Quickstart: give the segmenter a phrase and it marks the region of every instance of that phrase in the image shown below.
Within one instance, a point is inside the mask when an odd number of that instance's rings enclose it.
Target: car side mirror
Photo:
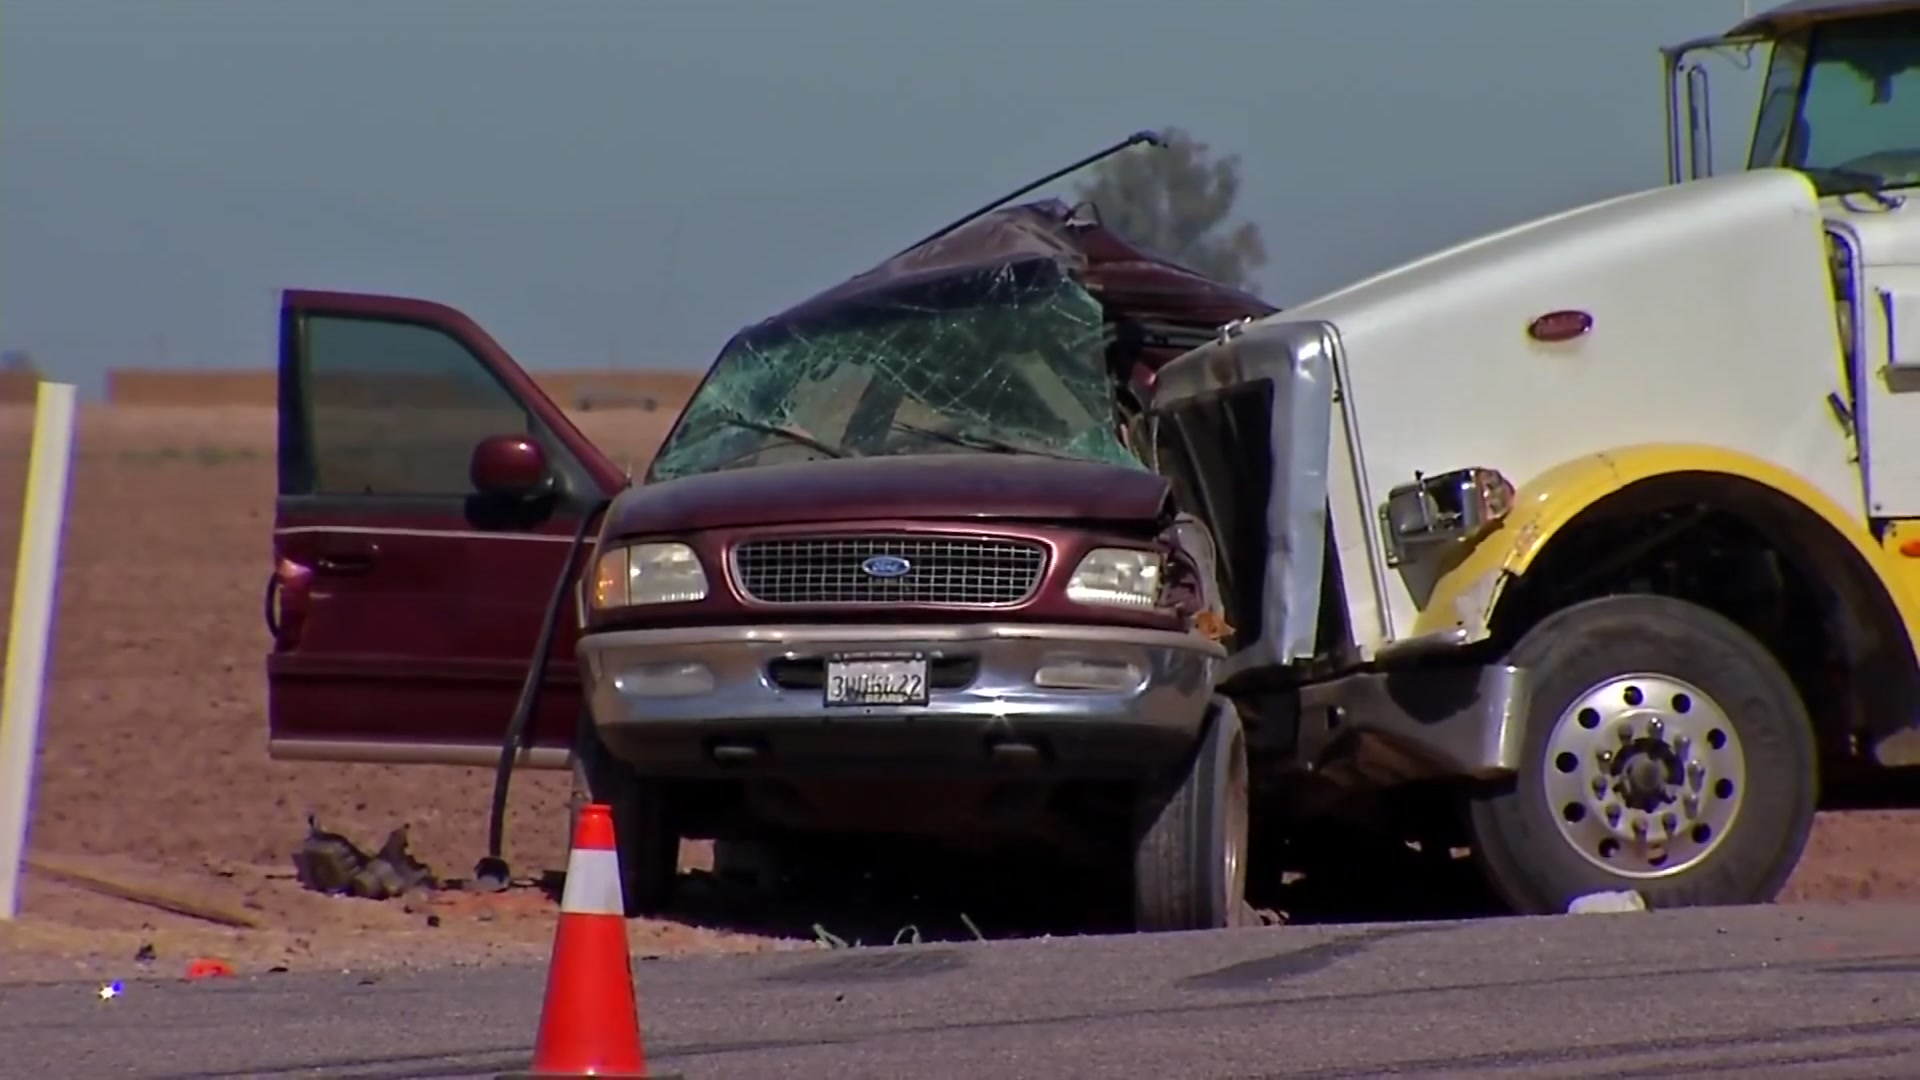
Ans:
[[[553,487],[553,479],[544,452],[537,442],[521,435],[494,435],[481,440],[475,447],[470,460],[470,481],[477,491],[487,496],[525,499],[544,494]]]

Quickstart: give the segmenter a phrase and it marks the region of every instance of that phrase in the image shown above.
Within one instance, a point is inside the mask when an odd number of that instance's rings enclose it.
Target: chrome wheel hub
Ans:
[[[1729,832],[1742,804],[1746,778],[1744,752],[1734,727],[1715,700],[1688,682],[1668,675],[1638,674],[1613,677],[1586,690],[1561,714],[1548,736],[1543,765],[1544,796],[1564,840],[1591,863],[1624,877],[1653,878],[1679,873],[1706,858]]]

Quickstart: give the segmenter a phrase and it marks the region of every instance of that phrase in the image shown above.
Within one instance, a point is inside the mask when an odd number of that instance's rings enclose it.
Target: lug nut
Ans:
[[[1682,798],[1681,804],[1684,814],[1690,820],[1696,818],[1699,812],[1699,800],[1696,795],[1688,794]]]
[[[1672,834],[1677,830],[1678,824],[1678,817],[1671,811],[1667,811],[1661,815],[1661,823],[1663,828],[1668,834]]]
[[[1605,777],[1597,775],[1592,778],[1591,786],[1592,794],[1597,798],[1604,797],[1607,790],[1607,785]]]
[[[1610,827],[1617,829],[1620,824],[1622,816],[1622,807],[1618,804],[1609,804],[1605,810],[1605,816]]]
[[[1664,730],[1664,723],[1657,717],[1650,720],[1649,727],[1651,736],[1656,740],[1662,738]]]
[[[1622,722],[1616,729],[1616,735],[1619,742],[1623,745],[1630,743],[1634,737],[1633,725],[1629,722]]]

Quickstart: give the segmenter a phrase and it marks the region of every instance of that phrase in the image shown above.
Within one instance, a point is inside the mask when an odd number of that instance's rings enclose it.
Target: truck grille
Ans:
[[[745,541],[734,549],[734,562],[737,584],[750,599],[769,604],[872,604],[905,603],[957,606],[1003,606],[1021,603],[1036,590],[1048,558],[1044,545],[1025,541],[932,537],[853,536]],[[868,572],[875,557],[890,557],[895,562],[877,568],[902,572],[890,577]]]

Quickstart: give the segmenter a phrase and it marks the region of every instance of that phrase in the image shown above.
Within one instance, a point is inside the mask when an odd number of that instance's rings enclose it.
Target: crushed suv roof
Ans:
[[[772,323],[805,322],[829,308],[880,301],[884,296],[947,276],[969,275],[1035,260],[1052,260],[1111,308],[1132,318],[1212,327],[1244,317],[1260,317],[1280,310],[1265,300],[1140,249],[1100,223],[1086,204],[1076,207],[1059,200],[1046,200],[994,210],[944,235],[919,244],[744,331],[747,335]]]

